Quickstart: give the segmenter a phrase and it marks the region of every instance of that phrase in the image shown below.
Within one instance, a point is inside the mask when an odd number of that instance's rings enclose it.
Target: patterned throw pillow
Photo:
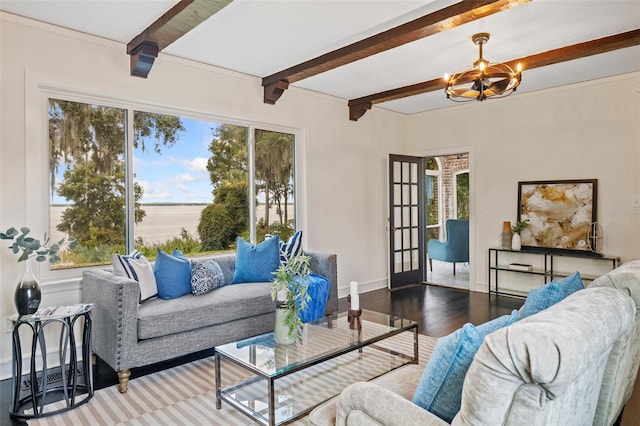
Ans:
[[[303,254],[302,247],[302,229],[294,233],[288,240],[287,242],[281,241],[277,235],[267,234],[265,235],[265,239],[272,238],[278,238],[279,244],[280,262],[285,263],[292,257]]]
[[[125,276],[138,282],[141,291],[140,298],[141,303],[153,297],[157,296],[158,290],[153,268],[144,255],[143,255],[135,249],[130,255],[124,255],[112,254],[111,259],[114,272],[114,275]]]
[[[201,295],[225,285],[225,280],[224,275],[218,263],[214,259],[209,259],[201,262],[196,260],[191,262],[191,291],[193,295]]]

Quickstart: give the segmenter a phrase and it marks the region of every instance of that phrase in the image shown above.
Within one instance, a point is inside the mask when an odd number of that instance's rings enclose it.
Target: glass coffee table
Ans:
[[[296,343],[289,345],[278,345],[270,333],[215,347],[216,407],[221,410],[223,401],[263,425],[278,425],[290,423],[304,416],[321,403],[339,394],[345,387],[354,382],[370,380],[405,364],[418,363],[418,327],[416,322],[391,315],[362,310],[360,330],[351,329],[345,312],[323,318],[317,321],[305,324]]]

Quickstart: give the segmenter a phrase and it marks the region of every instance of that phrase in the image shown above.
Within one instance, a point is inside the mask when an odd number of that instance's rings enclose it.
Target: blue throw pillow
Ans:
[[[460,409],[463,383],[467,372],[486,335],[516,322],[518,318],[518,311],[514,310],[511,314],[500,317],[476,327],[468,323],[453,333],[438,340],[424,371],[420,382],[413,397],[413,403],[427,410],[450,423]]]
[[[159,248],[154,267],[154,273],[156,280],[158,291],[158,297],[164,299],[173,299],[191,293],[191,267],[190,263],[179,250],[174,250],[173,255],[168,254]]]
[[[198,261],[194,260],[191,264],[191,292],[195,295],[201,295],[225,285],[224,275],[219,264],[214,259],[209,259],[204,261]]]
[[[535,314],[547,308],[560,301],[569,295],[579,290],[584,289],[584,285],[579,273],[580,272],[576,272],[572,275],[549,283],[530,291],[521,310],[521,319]]]
[[[273,274],[278,268],[280,263],[279,252],[279,238],[268,238],[264,241],[256,245],[251,244],[247,242],[242,238],[238,237],[236,242],[237,246],[235,268],[234,276],[232,280],[232,284],[252,282],[271,282],[274,278]]]
[[[271,238],[276,238],[279,242],[280,262],[285,263],[292,257],[303,254],[302,247],[302,230],[297,231],[285,242],[279,239],[278,235],[265,234],[265,240]]]

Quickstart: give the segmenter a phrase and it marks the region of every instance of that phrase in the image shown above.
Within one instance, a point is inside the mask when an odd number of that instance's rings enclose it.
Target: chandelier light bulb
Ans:
[[[449,81],[450,75],[447,73],[445,73],[443,77],[443,79],[447,82]]]

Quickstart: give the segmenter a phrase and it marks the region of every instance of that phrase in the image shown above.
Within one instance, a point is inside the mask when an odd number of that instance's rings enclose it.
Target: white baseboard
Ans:
[[[358,293],[364,293],[380,289],[387,288],[387,277],[365,282],[358,282]],[[350,288],[348,286],[346,287],[338,288],[338,298],[343,298],[348,296]]]

